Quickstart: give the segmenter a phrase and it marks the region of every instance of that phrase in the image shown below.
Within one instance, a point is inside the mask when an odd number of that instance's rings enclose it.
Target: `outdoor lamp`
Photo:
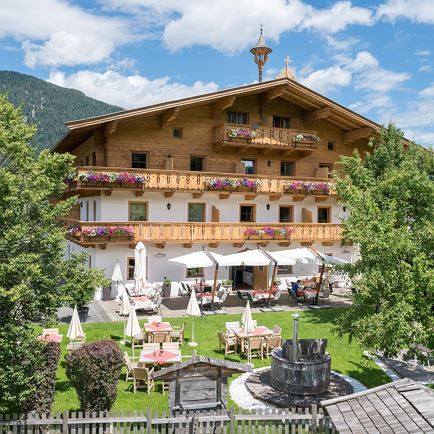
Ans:
[[[268,160],[267,164],[269,168],[270,166],[271,168],[271,164],[272,164],[271,160]]]
[[[170,210],[171,208],[171,204],[169,201],[167,204],[167,209]]]
[[[270,205],[271,204],[267,203],[266,208],[268,210],[270,210]]]

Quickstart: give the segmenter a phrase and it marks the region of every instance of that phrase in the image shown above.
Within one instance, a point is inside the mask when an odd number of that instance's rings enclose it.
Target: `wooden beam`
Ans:
[[[219,199],[224,200],[224,199],[228,199],[230,197],[231,193],[229,192],[221,192],[219,195]]]
[[[192,247],[192,243],[184,243],[183,246],[185,248],[191,248]]]
[[[332,112],[332,108],[328,106],[306,113],[303,117],[303,122],[306,123],[314,122],[315,121],[329,117]]]
[[[235,242],[234,244],[233,242],[233,247],[240,248],[244,245],[244,242]]]
[[[179,106],[175,107],[167,110],[160,115],[160,127],[163,128],[169,125],[169,123],[173,121],[178,115],[180,108]]]
[[[257,242],[257,245],[262,247],[266,247],[269,243],[269,241],[259,241],[261,242]]]
[[[286,90],[286,85],[282,85],[272,89],[261,95],[261,103],[263,104],[267,104],[271,102],[275,98],[283,96]]]
[[[308,247],[312,245],[313,245],[313,240],[309,241],[304,241],[299,244],[302,246]]]
[[[352,142],[357,139],[364,138],[371,136],[374,132],[373,128],[368,127],[365,127],[361,128],[346,132],[343,135],[343,142],[344,144],[348,144]]]
[[[135,196],[138,197],[139,197],[143,196],[144,192],[144,190],[136,190],[135,192]]]
[[[194,192],[196,193],[192,193],[192,197],[195,199],[197,199],[203,196],[204,192]]]
[[[166,191],[164,192],[164,196],[165,198],[169,198],[173,196],[174,195],[174,191],[170,190],[171,191]]]
[[[315,198],[315,202],[317,203],[319,202],[323,202],[327,200],[327,196],[316,196]]]
[[[119,121],[115,120],[108,123],[105,128],[105,135],[109,135],[113,134],[117,130],[118,122]]]
[[[136,245],[134,244],[129,244],[128,247],[130,249],[135,249]]]
[[[322,241],[322,246],[333,246],[334,242],[332,241]]]
[[[270,194],[269,196],[269,200],[272,201],[278,201],[281,197],[282,199],[283,194],[279,193],[280,194]]]
[[[211,242],[213,243],[209,243],[209,247],[212,248],[216,248],[220,245],[219,244],[218,242]]]
[[[162,243],[156,243],[156,247],[160,249],[163,249],[164,248],[166,244],[165,242],[160,242]]]
[[[279,242],[278,245],[282,247],[290,247],[288,246],[292,243],[290,241],[287,241],[283,242]]]
[[[302,195],[294,195],[293,197],[293,201],[296,202],[302,201],[304,200],[306,196]]]
[[[101,243],[100,245],[99,243],[99,248],[103,250],[105,250],[107,247],[107,243]]]
[[[113,191],[112,189],[107,189],[109,190],[105,190],[104,193],[105,196],[111,196],[111,195]]]
[[[234,96],[228,96],[217,101],[212,104],[212,111],[211,109],[212,118],[214,118],[220,114],[220,112],[230,107],[235,103],[236,97]]]
[[[254,200],[257,196],[257,194],[255,193],[248,193],[250,194],[245,194],[245,199],[246,201],[250,200]]]

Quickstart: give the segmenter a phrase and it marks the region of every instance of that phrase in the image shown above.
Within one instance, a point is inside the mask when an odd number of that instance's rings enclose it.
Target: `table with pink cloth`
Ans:
[[[242,327],[237,329],[233,329],[234,332],[237,337],[237,342],[239,339],[240,343],[240,348],[242,353],[244,350],[245,341],[248,339],[255,337],[266,337],[271,336],[273,335],[273,331],[264,326],[258,326],[256,327],[255,327],[254,331],[250,333],[246,333]],[[235,349],[237,352],[237,345]]]
[[[210,304],[212,299],[212,293],[200,293],[195,295],[197,295],[198,302],[204,304]],[[220,298],[216,295],[214,297],[214,303],[221,303],[221,302]]]
[[[48,342],[52,342],[61,343],[63,339],[63,334],[47,333],[46,334],[40,335],[37,339],[41,341]]]
[[[253,298],[256,300],[262,300],[270,298],[270,300],[274,299],[274,295],[269,293],[268,291],[262,290],[257,290],[253,291]]]
[[[145,349],[141,351],[139,359],[139,363],[143,365],[150,364],[156,364],[161,365],[177,363],[181,362],[181,350],[173,348],[175,349]]]
[[[134,308],[137,310],[152,310],[153,306],[153,301],[147,297],[145,296],[132,296],[134,297],[130,297],[131,302],[135,303],[134,304]]]

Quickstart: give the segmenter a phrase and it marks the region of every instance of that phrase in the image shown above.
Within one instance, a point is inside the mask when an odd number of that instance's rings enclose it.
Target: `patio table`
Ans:
[[[181,362],[181,352],[179,349],[161,350],[145,349],[141,351],[139,358],[139,363],[144,365],[149,364],[156,364],[161,365],[168,364],[177,363]]]
[[[63,339],[63,334],[47,333],[37,337],[38,340],[46,342],[52,342],[61,343]]]
[[[152,310],[153,306],[153,301],[147,297],[145,296],[133,296],[135,297],[131,297],[131,300],[134,304],[134,308],[137,310]]]
[[[313,289],[307,289],[305,290],[299,290],[300,294],[305,298],[305,300],[309,301],[310,300],[314,300],[317,294],[317,291]]]
[[[261,290],[257,290],[253,292],[253,298],[256,300],[262,300],[270,298],[270,300],[274,299],[274,295],[269,293],[268,291]]]
[[[242,353],[244,351],[245,341],[250,338],[255,337],[264,337],[271,336],[273,335],[273,331],[264,326],[257,326],[252,333],[246,333],[243,328],[233,329],[234,332],[240,342],[240,349]],[[235,351],[237,351],[237,343],[236,346]]]
[[[200,293],[202,294],[197,294],[197,297],[199,301],[199,303],[206,304],[210,304],[212,299],[212,293]],[[214,303],[219,303],[221,302],[220,298],[216,295],[214,297]]]
[[[144,325],[145,331],[150,333],[155,332],[168,332],[172,331],[172,327],[170,323],[168,322],[153,322],[151,323],[145,323]]]

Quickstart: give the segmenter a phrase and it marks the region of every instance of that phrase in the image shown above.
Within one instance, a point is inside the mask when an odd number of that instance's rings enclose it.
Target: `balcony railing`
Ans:
[[[320,140],[316,131],[298,130],[282,128],[273,128],[260,126],[256,127],[245,125],[241,125],[225,123],[216,126],[214,134],[214,143],[217,145],[230,145],[260,147],[272,147],[283,150],[299,150],[310,151],[316,149],[318,141]]]
[[[129,169],[113,167],[89,167],[77,167],[77,173],[73,178],[66,180],[70,191],[83,190],[123,190],[127,189],[142,193],[146,191],[185,192],[204,193],[209,191],[239,193],[248,193],[278,195],[287,194],[305,194],[321,196],[335,194],[329,179],[318,178],[278,177],[259,175],[249,176],[243,174],[181,171],[177,170],[141,169]],[[248,187],[241,185],[234,187],[244,180],[248,180],[257,187]],[[220,185],[219,180],[228,185]],[[132,175],[132,177],[125,176],[127,174]],[[125,181],[117,181],[118,178]]]
[[[342,239],[341,225],[333,224],[287,223],[288,224],[276,223],[261,224],[253,223],[188,223],[154,222],[87,222],[69,219],[65,222],[70,231],[70,238],[79,244],[90,245],[105,243],[120,243],[129,244],[141,241],[160,244],[171,243],[189,244],[196,243],[234,243],[274,241],[283,242],[290,242],[294,241],[305,242],[317,241],[328,242],[334,242]],[[128,228],[132,230],[132,236],[124,234],[112,236],[107,235],[107,231],[97,229],[110,227],[112,232],[117,228]],[[88,236],[89,228],[95,228],[94,233],[102,233],[103,235]]]

